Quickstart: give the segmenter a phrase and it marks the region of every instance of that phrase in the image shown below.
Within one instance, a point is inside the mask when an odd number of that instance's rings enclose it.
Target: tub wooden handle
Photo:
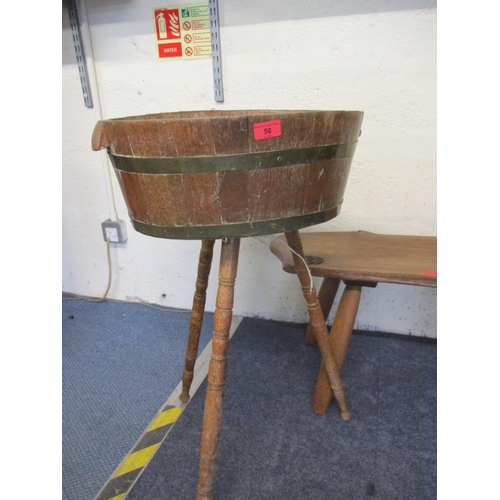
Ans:
[[[108,147],[112,144],[109,138],[107,130],[103,121],[98,121],[94,129],[92,136],[92,148],[94,151],[98,151]]]

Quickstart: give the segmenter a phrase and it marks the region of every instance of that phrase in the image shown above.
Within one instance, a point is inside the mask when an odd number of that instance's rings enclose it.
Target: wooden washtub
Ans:
[[[214,239],[269,234],[295,230],[330,220],[339,213],[364,113],[356,111],[256,111],[204,111],[167,113],[106,120],[96,123],[91,143],[94,150],[107,149],[121,187],[133,226],[136,230],[149,236],[178,239]],[[277,134],[277,119],[281,128],[280,136],[260,139],[254,137]]]

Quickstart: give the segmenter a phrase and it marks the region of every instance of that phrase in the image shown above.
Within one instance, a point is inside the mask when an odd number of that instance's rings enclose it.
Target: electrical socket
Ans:
[[[103,233],[103,237],[106,242],[109,237],[110,243],[124,243],[127,239],[127,234],[125,221],[121,220],[111,221],[113,220],[109,219],[101,223]]]

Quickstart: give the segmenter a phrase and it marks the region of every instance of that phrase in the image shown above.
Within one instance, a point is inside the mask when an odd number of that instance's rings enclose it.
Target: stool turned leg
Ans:
[[[326,368],[331,386],[334,394],[339,404],[342,419],[347,421],[352,417],[346,403],[344,391],[335,359],[330,347],[328,332],[323,314],[314,289],[311,285],[309,276],[306,266],[300,257],[293,253],[293,256],[296,272],[301,284],[304,296],[305,297],[310,318]],[[305,259],[301,241],[298,231],[285,232],[285,234],[288,244],[298,255]]]
[[[193,378],[194,372],[194,365],[197,357],[200,335],[205,311],[206,293],[212,261],[215,240],[211,239],[203,239],[199,257],[198,272],[190,322],[188,340],[186,350],[184,371],[182,377],[182,392],[179,399],[184,403],[190,400],[189,392]]]
[[[325,277],[322,283],[317,297],[320,304],[323,315],[326,321],[331,309],[340,284],[340,280],[331,278]],[[305,336],[305,340],[307,344],[312,345],[316,344],[317,340],[315,336],[311,321],[310,321],[307,328]]]
[[[240,241],[239,237],[222,241],[219,275],[219,281],[214,318],[214,328],[212,345],[213,351],[209,367],[200,455],[199,480],[196,500],[208,500],[212,499],[212,493],[221,421],[223,397],[226,373],[226,358],[229,341],[229,333],[231,322],[234,297],[234,285],[237,269]]]
[[[332,327],[330,337],[330,345],[335,357],[339,371],[341,371],[344,363],[360,301],[362,286],[353,284],[347,284],[340,300]],[[313,411],[318,414],[323,414],[327,411],[332,399],[332,391],[330,387],[328,375],[323,362],[322,362],[317,381],[313,401]]]

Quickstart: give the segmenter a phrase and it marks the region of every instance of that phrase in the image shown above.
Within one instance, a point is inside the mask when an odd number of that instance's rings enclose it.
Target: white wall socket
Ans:
[[[127,239],[127,234],[125,221],[119,220],[113,221],[109,219],[101,223],[103,233],[103,237],[106,242],[109,237],[110,243],[124,243]]]

